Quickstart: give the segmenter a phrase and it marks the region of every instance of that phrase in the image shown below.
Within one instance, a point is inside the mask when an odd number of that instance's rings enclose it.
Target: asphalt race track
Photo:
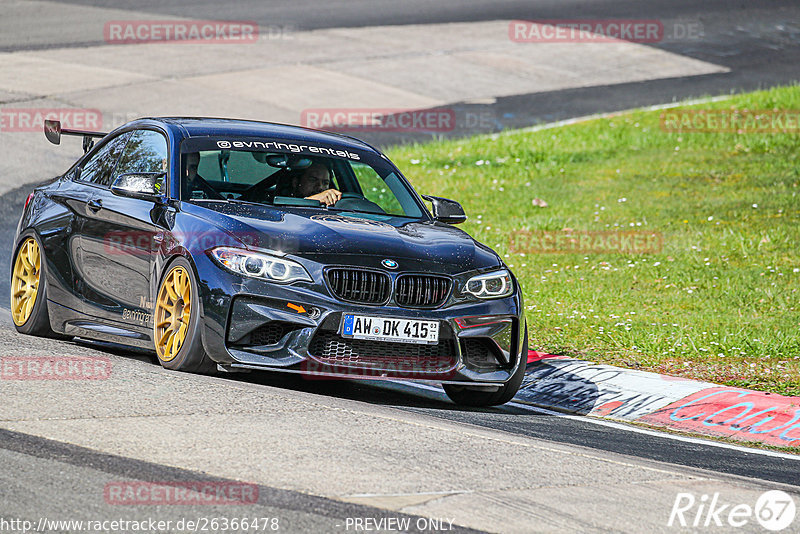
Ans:
[[[749,502],[768,488],[795,491],[800,482],[798,459],[785,455],[669,436],[621,424],[610,426],[582,418],[550,414],[516,404],[488,410],[458,410],[435,389],[403,385],[303,379],[265,373],[240,374],[211,377],[164,372],[150,357],[88,343],[56,341],[20,336],[4,325],[0,332],[6,356],[62,355],[105,359],[112,369],[107,380],[38,382],[3,381],[3,409],[0,452],[3,458],[2,517],[65,519],[138,518],[178,519],[189,517],[278,517],[286,531],[346,532],[346,518],[423,516],[453,518],[457,524],[487,531],[626,530],[615,518],[639,509],[642,522],[656,531],[665,526],[677,492],[720,493],[725,502]],[[258,502],[239,506],[116,506],[103,498],[105,485],[129,481],[164,482],[200,481],[207,482],[241,481],[258,486]],[[500,509],[476,514],[475,507],[490,501]],[[578,502],[597,511],[585,516]]]
[[[393,2],[389,0],[325,3],[285,0],[270,2],[249,0],[233,3],[197,2],[182,0],[163,5],[156,1],[126,2],[111,0],[98,2],[82,1],[62,2],[66,4],[102,6],[109,9],[202,19],[254,20],[263,26],[301,31],[334,28],[359,28],[372,26],[513,20],[603,19],[614,18],[696,22],[702,30],[702,40],[667,39],[651,46],[697,59],[723,65],[731,71],[692,78],[665,78],[642,83],[627,83],[507,96],[490,103],[454,103],[477,112],[488,112],[504,127],[520,127],[578,116],[738,91],[754,90],[797,80],[800,49],[798,45],[797,4],[789,0],[774,0],[766,3],[718,0],[696,2],[691,0],[638,2],[630,0],[593,1],[581,0],[549,0],[534,2],[519,0],[462,2],[455,0]],[[21,39],[14,27],[39,27],[48,13],[31,9],[30,20],[0,22],[0,52],[97,45],[101,40],[86,40],[85,34],[69,31],[32,31]]]
[[[753,507],[764,491],[783,490],[800,499],[800,457],[649,430],[643,427],[551,412],[513,403],[500,408],[471,410],[454,407],[439,388],[381,382],[308,380],[265,372],[203,376],[164,371],[151,356],[82,341],[57,341],[17,335],[4,304],[0,312],[0,357],[60,356],[104,362],[112,370],[105,379],[66,381],[0,381],[0,521],[25,520],[38,527],[43,520],[172,520],[167,532],[201,531],[185,524],[217,518],[261,518],[268,532],[333,532],[398,531],[405,520],[409,531],[572,532],[678,532],[678,525],[668,525],[678,495]],[[165,17],[254,20],[263,26],[305,31],[365,30],[373,26],[476,23],[515,19],[641,18],[702,23],[702,41],[668,41],[647,46],[716,67],[703,74],[647,79],[448,102],[453,108],[493,116],[493,131],[678,100],[781,85],[797,79],[800,62],[800,7],[796,2],[777,0],[765,4],[737,1],[500,1],[464,2],[455,0],[392,2],[387,0],[322,3],[308,1],[174,2],[108,0],[99,2],[0,2],[0,9],[15,7],[17,16],[0,20],[0,70],[8,54],[28,51],[54,57],[103,44],[81,29],[86,19],[61,21],[66,7],[94,18]],[[257,497],[237,504],[149,502],[134,504],[116,502],[107,495],[110,485],[199,483],[219,486],[244,483]],[[30,165],[38,156],[13,152],[8,144],[1,144],[0,248],[10,252],[19,213],[30,188],[48,178]],[[700,517],[696,530],[729,531],[732,527],[702,526],[707,517],[696,506],[684,515],[689,523]],[[0,292],[8,301],[10,253],[3,256]],[[382,144],[423,139],[431,136],[387,135],[373,140]],[[0,89],[0,103],[24,105],[27,97]],[[753,516],[735,532],[763,532]],[[45,152],[57,150],[41,138],[29,146]],[[75,525],[43,530],[79,532]]]

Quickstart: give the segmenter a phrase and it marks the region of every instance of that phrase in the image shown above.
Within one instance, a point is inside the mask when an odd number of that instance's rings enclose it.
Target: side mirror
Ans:
[[[432,204],[434,220],[449,224],[460,224],[468,219],[461,205],[457,202],[449,199],[433,196],[423,195],[423,199],[430,201]]]
[[[58,145],[60,144],[61,132],[61,126],[60,121],[54,120],[44,120],[44,132],[47,139],[49,141],[53,144]]]
[[[117,177],[112,184],[110,189],[113,194],[120,196],[128,197],[157,202],[162,198],[166,173],[162,172],[159,173],[152,172],[148,173],[132,173],[122,174]]]

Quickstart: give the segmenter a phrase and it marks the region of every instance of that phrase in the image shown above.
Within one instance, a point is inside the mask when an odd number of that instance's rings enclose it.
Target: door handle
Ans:
[[[87,202],[87,206],[91,211],[95,212],[99,211],[102,207],[102,200],[98,199],[94,199]]]

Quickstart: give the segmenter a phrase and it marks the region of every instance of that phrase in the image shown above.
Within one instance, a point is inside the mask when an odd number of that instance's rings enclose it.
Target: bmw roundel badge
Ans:
[[[389,269],[395,269],[398,267],[398,263],[396,261],[389,259],[383,259],[381,263],[383,266]]]

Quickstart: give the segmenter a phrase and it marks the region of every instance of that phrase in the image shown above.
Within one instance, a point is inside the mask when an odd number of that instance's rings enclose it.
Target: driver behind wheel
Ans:
[[[294,176],[292,180],[292,189],[294,197],[318,200],[322,205],[330,206],[336,203],[341,197],[341,192],[334,188],[330,188],[331,180],[330,172],[324,164],[317,162],[311,165],[301,174]]]

